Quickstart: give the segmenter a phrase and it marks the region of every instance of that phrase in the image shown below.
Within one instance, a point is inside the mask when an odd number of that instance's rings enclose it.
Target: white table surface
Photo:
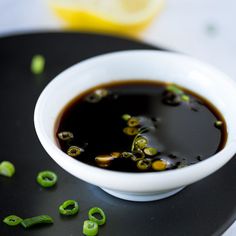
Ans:
[[[165,8],[160,16],[156,18],[152,25],[142,33],[141,38],[145,41],[157,45],[164,46],[175,50],[184,52],[217,67],[229,75],[236,80],[236,0],[166,0],[166,4]],[[0,0],[0,36],[23,32],[30,32],[31,30],[60,29],[62,22],[57,18],[53,14],[47,7],[44,0]],[[236,222],[227,231],[223,236],[236,236]]]

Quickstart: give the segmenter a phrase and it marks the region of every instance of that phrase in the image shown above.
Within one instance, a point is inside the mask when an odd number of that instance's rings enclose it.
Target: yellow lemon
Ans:
[[[58,16],[64,20],[67,24],[67,27],[87,31],[94,31],[115,33],[122,34],[135,34],[139,32],[146,27],[161,10],[164,2],[164,0],[48,0],[50,6]]]

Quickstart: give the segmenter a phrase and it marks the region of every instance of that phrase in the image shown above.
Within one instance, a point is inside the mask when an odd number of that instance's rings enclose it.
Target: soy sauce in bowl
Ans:
[[[129,172],[156,172],[185,167],[202,161],[218,152],[224,147],[226,140],[226,127],[224,119],[220,113],[210,102],[198,95],[190,91],[184,89],[174,84],[168,84],[151,81],[126,81],[122,82],[113,82],[95,87],[85,92],[74,99],[63,109],[56,122],[55,133],[59,146],[64,152],[82,162],[91,165],[110,170]]]

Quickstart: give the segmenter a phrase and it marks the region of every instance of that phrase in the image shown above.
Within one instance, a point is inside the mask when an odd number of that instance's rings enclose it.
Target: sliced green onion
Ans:
[[[189,102],[190,101],[190,97],[187,95],[183,94],[182,96],[181,94],[181,100],[185,102]]]
[[[25,220],[21,221],[21,225],[25,228],[27,228],[31,227],[35,225],[42,224],[51,224],[53,223],[53,219],[50,216],[46,215],[41,215],[39,216],[38,216],[30,218],[24,219]]]
[[[217,121],[215,121],[215,127],[219,128],[220,127],[223,125],[223,122],[219,120]]]
[[[98,102],[103,98],[107,96],[108,96],[109,92],[107,89],[98,89],[96,90],[92,93],[87,96],[85,100],[90,103],[96,103]]]
[[[161,171],[165,170],[167,167],[167,163],[165,161],[161,160],[157,160],[152,163],[152,167],[154,170]]]
[[[100,155],[96,157],[95,156],[95,161],[98,166],[106,168],[107,167],[110,165],[112,160],[114,160],[114,157],[110,155]]]
[[[54,172],[50,171],[41,171],[43,172],[39,172],[37,176],[37,182],[43,187],[51,187],[55,185],[57,181],[57,176]]]
[[[99,102],[102,98],[101,96],[95,93],[91,93],[93,94],[88,95],[85,100],[90,103],[95,103]]]
[[[134,155],[130,158],[134,161],[136,161],[141,160],[145,158],[145,156],[144,152],[140,149],[135,149],[133,152]]]
[[[37,75],[43,73],[45,66],[45,58],[41,55],[38,54],[38,55],[33,56],[31,63],[31,71],[32,73]]]
[[[60,214],[65,215],[74,215],[78,213],[79,209],[79,207],[78,202],[77,202],[73,200],[68,200],[64,202],[59,206],[59,210]]]
[[[15,168],[13,164],[11,162],[7,161],[4,161],[0,163],[0,175],[8,177],[12,177],[13,176],[15,172]]]
[[[67,150],[67,154],[72,157],[76,157],[80,155],[81,153],[81,148],[80,148],[76,146],[72,146],[68,148],[70,149]]]
[[[3,221],[4,223],[10,226],[15,226],[21,223],[23,219],[22,219],[19,217],[15,215],[8,215],[10,216],[5,217]]]
[[[122,117],[123,120],[127,121],[132,117],[128,114],[123,114]]]
[[[58,138],[64,141],[70,140],[74,138],[74,137],[73,133],[72,133],[68,131],[65,131],[58,133]]]
[[[153,156],[157,154],[158,152],[159,151],[155,148],[151,147],[146,147],[144,150],[144,152],[146,155]]]
[[[135,117],[132,117],[128,120],[127,125],[130,127],[135,127],[139,125],[140,123],[139,119]]]
[[[136,146],[141,149],[145,148],[147,145],[148,141],[145,137],[141,136],[137,138],[136,137],[135,144]]]
[[[106,220],[106,216],[104,212],[101,208],[95,207],[94,207],[90,209],[88,213],[89,220],[95,222],[99,225],[101,225],[105,224]],[[94,215],[97,214],[99,215],[99,218]]]
[[[98,234],[98,224],[95,222],[89,220],[85,220],[87,221],[84,221],[83,228],[83,234],[87,236],[94,236]]]
[[[139,129],[135,127],[127,127],[123,129],[123,131],[126,135],[133,136],[138,134],[139,133]]]
[[[108,96],[109,92],[107,89],[98,89],[95,91],[95,95],[96,94],[101,97],[103,98],[104,97]]]
[[[121,153],[119,152],[112,152],[111,155],[113,158],[117,158],[121,156]]]
[[[171,84],[167,86],[166,89],[168,91],[173,93],[177,95],[182,95],[183,93],[183,92],[178,86],[174,84]]]
[[[146,170],[150,168],[151,166],[151,160],[147,159],[142,159],[144,160],[139,160],[137,163],[137,165],[138,169],[142,170]]]
[[[138,132],[134,138],[132,143],[131,150],[132,152],[136,149],[138,148],[136,147],[140,148],[136,143],[136,141],[140,138],[142,138],[147,139],[140,135],[143,133],[149,130],[146,128],[140,128],[138,131]],[[144,142],[143,140],[142,142]],[[142,144],[141,145],[142,147]]]
[[[127,152],[122,152],[121,156],[124,158],[132,158],[134,156],[133,153]]]

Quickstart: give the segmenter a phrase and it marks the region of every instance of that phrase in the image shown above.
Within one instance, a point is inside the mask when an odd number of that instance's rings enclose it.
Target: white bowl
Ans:
[[[236,86],[233,80],[226,75],[214,68],[189,57],[174,53],[149,50],[134,50],[130,51],[117,52],[99,56],[81,62],[71,67],[60,74],[44,89],[37,102],[34,115],[35,128],[40,141],[47,152],[60,166],[73,175],[89,183],[99,186],[107,192],[122,199],[137,201],[148,201],[155,200],[167,197],[181,190],[183,187],[195,182],[209,175],[217,170],[230,160],[236,152],[236,111],[235,107],[236,97]],[[227,128],[227,139],[225,147],[218,153],[199,163],[180,169],[156,173],[129,173],[106,170],[88,165],[81,162],[70,157],[60,150],[56,142],[54,130],[55,122],[59,114],[69,101],[79,94],[86,90],[99,84],[118,80],[121,81],[139,79],[155,80],[168,82],[172,82],[191,90],[211,101],[223,115],[225,119]]]

